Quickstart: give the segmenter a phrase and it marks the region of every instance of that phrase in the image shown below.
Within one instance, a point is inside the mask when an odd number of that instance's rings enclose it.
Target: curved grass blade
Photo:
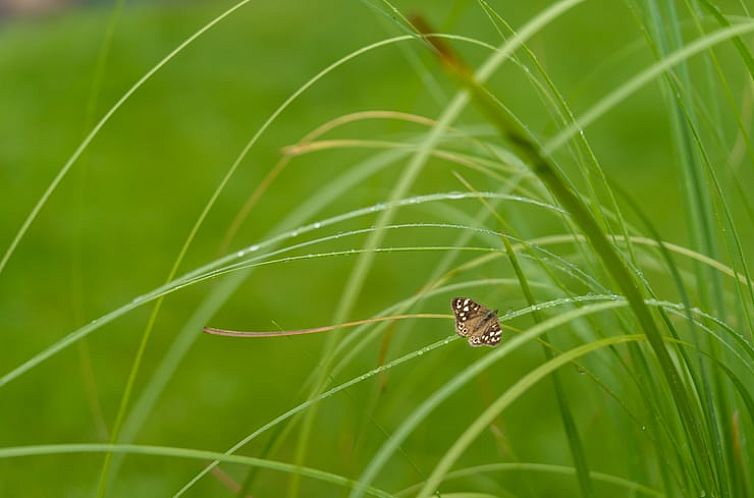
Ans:
[[[475,476],[481,473],[494,473],[516,471],[520,471],[540,473],[547,473],[572,476],[576,476],[576,468],[567,466],[541,463],[519,462],[507,462],[503,463],[485,464],[449,472],[444,476],[444,480],[448,480]],[[651,488],[622,477],[595,471],[591,471],[590,476],[592,480],[611,484],[624,488],[631,493],[638,493],[657,498],[665,498],[664,494]],[[397,498],[411,494],[422,488],[423,482],[395,493]]]
[[[0,260],[0,274],[1,274],[18,245],[41,210],[64,177],[98,133],[123,104],[158,71],[198,38],[231,14],[252,0],[241,0],[206,24],[183,42],[154,66],[131,87],[121,97],[106,113],[84,139],[59,171],[24,221]]]
[[[465,107],[469,100],[469,94],[464,89],[458,93],[444,110],[420,147],[391,191],[389,199],[391,203],[405,196],[428,160],[431,150],[438,144],[441,137]],[[373,249],[379,246],[383,236],[383,227],[388,226],[395,215],[395,209],[388,209],[380,214],[374,224],[377,229],[367,240],[363,247],[368,251],[357,260],[346,284],[333,319],[334,323],[346,321],[357,300],[372,264],[374,256]],[[538,15],[505,43],[485,61],[474,76],[480,81],[484,81],[523,43],[555,19],[583,0],[561,0]],[[308,445],[308,434],[317,410],[307,412],[302,428],[297,451],[297,461],[301,461]],[[326,367],[319,371],[312,395],[322,391],[327,375],[327,367],[331,361],[335,343],[328,341],[325,347],[323,363]]]
[[[402,199],[395,203],[381,203],[355,210],[291,230],[212,261],[177,278],[168,283],[136,297],[130,302],[106,314],[75,330],[0,377],[0,388],[8,383],[13,381],[45,361],[106,324],[135,309],[183,287],[200,281],[210,273],[235,260],[240,259],[254,253],[261,253],[266,249],[283,241],[351,219],[376,213],[394,206],[405,206],[443,200],[448,201],[462,200],[474,196],[462,193],[449,193],[447,194],[433,194]],[[494,197],[498,194],[479,194]]]
[[[476,437],[489,426],[490,422],[514,401],[524,394],[536,383],[552,373],[558,368],[582,356],[605,347],[631,342],[646,340],[646,336],[639,334],[610,337],[582,345],[555,357],[530,372],[508,389],[479,416],[474,421],[464,432],[444,455],[416,496],[422,498],[432,496],[449,469]]]
[[[717,44],[743,34],[754,31],[754,21],[744,21],[739,24],[712,33],[682,47],[635,76],[625,83],[604,97],[586,111],[570,126],[558,134],[545,144],[541,154],[548,156],[597,119],[644,85],[683,61]]]
[[[339,475],[316,469],[280,462],[239,455],[230,455],[209,451],[186,448],[140,445],[117,445],[88,443],[74,444],[42,445],[0,448],[0,459],[5,459],[38,456],[102,453],[115,453],[161,457],[169,457],[204,461],[211,460],[217,460],[225,462],[264,468],[271,470],[288,473],[296,473],[302,476],[348,488],[352,488],[356,485],[354,481]],[[368,488],[367,494],[381,498],[393,498],[393,494],[374,488]]]
[[[375,455],[362,473],[359,479],[360,485],[366,486],[370,484],[398,447],[405,439],[439,404],[488,367],[547,331],[568,323],[577,318],[590,314],[625,306],[626,302],[618,301],[614,301],[589,305],[566,312],[537,324],[525,332],[500,345],[495,349],[485,355],[458,374],[443,386],[435,391],[417,408],[409,415],[405,419]],[[357,498],[364,494],[358,486],[352,493],[351,498]]]
[[[530,139],[526,130],[514,126],[503,108],[490,98],[488,92],[463,68],[455,68],[460,81],[471,91],[476,102],[504,137],[514,144],[527,160],[533,171],[548,188],[561,205],[570,213],[575,223],[586,236],[607,271],[612,277],[628,301],[660,364],[664,377],[671,392],[677,411],[694,452],[703,459],[701,475],[702,485],[710,489],[709,484],[714,481],[711,463],[702,455],[708,455],[707,446],[696,405],[692,404],[693,394],[688,391],[681,375],[674,364],[663,342],[662,335],[649,309],[646,305],[635,276],[601,228],[583,201],[571,188],[560,172],[545,157],[536,144]],[[754,31],[754,23],[747,27]]]
[[[557,374],[553,371],[552,380],[559,412],[576,470],[581,493],[584,498],[592,497],[593,492],[589,475],[590,471],[581,439],[560,378]],[[540,323],[542,319],[536,307],[537,303],[531,290],[526,275],[522,269],[515,251],[507,237],[501,237],[507,256],[518,280],[527,303],[534,310],[532,314],[535,323]],[[480,198],[481,202],[490,210],[497,219],[504,231],[510,231],[507,223],[484,199]],[[546,360],[552,360],[552,353],[549,348],[543,346],[543,352]],[[461,180],[469,190],[474,191],[473,187],[460,176]],[[543,334],[542,340],[549,343],[547,334]]]

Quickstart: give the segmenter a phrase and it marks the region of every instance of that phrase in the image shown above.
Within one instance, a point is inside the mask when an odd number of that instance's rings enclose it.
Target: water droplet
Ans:
[[[313,224],[313,228],[316,229],[322,228],[321,227],[321,223],[319,222],[317,222]]]
[[[258,245],[254,245],[248,248],[248,252],[254,252],[258,250],[259,250],[260,246]]]
[[[461,199],[465,197],[465,196],[463,193],[459,192],[453,192],[449,194],[448,195],[447,197],[451,199]]]
[[[646,431],[646,426],[642,425],[641,428],[642,431]]]
[[[137,304],[143,301],[144,299],[144,297],[142,296],[138,296],[132,300],[132,304]]]
[[[236,252],[236,257],[240,258],[241,257],[246,253],[242,250],[240,250]]]

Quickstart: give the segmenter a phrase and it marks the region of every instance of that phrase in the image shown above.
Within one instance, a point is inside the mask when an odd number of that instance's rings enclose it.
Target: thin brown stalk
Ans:
[[[360,325],[385,321],[392,321],[405,319],[422,318],[430,318],[453,319],[452,315],[446,314],[405,314],[383,317],[378,317],[319,327],[293,330],[263,331],[240,331],[205,327],[202,331],[208,334],[232,337],[256,338],[261,337],[271,337],[312,334],[330,331],[343,328],[349,328]]]

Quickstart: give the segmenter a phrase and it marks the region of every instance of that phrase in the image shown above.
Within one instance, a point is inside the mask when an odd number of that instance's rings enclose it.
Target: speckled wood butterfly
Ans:
[[[501,338],[501,328],[497,314],[497,310],[490,310],[484,306],[468,298],[458,297],[452,300],[451,304],[455,317],[456,332],[460,335],[467,338],[470,345],[475,347],[483,345],[494,346],[500,342]]]

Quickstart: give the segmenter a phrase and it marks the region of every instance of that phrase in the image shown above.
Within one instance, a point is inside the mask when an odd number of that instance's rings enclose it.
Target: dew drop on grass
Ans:
[[[460,192],[450,192],[447,197],[450,199],[460,199],[464,198],[464,194]]]
[[[259,250],[259,245],[254,245],[248,248],[248,252],[254,252],[258,250]]]
[[[314,229],[318,229],[321,228],[321,223],[319,222],[317,222],[312,225]]]

